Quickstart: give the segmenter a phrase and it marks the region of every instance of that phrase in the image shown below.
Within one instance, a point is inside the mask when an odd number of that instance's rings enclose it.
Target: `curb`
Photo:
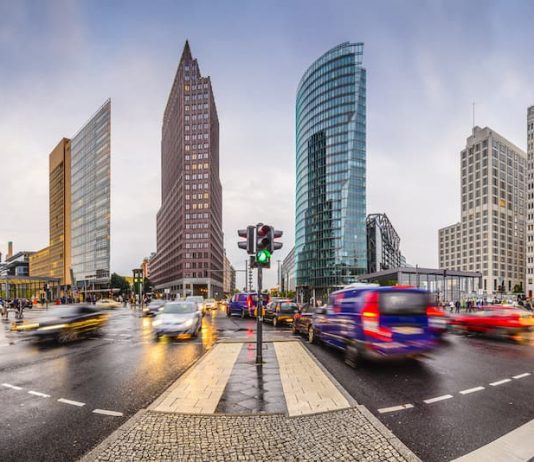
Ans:
[[[422,462],[420,458],[419,458],[397,437],[375,416],[363,405],[358,405],[357,408],[362,414],[387,441],[409,462]]]
[[[147,411],[146,409],[141,409],[123,424],[89,452],[79,459],[78,458],[78,462],[94,462],[98,460],[99,455],[103,452],[109,447],[133,426],[141,419]]]

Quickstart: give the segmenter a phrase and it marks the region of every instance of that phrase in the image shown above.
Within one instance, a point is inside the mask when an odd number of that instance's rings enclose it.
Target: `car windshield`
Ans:
[[[280,311],[281,313],[285,313],[292,314],[297,312],[298,311],[298,307],[297,304],[291,303],[283,303],[282,305],[281,303]]]
[[[207,298],[206,303],[215,303],[215,300],[213,299],[208,299]]]
[[[78,315],[82,312],[82,308],[87,308],[89,307],[76,306],[72,307],[68,307],[49,309],[45,315],[39,318],[40,321],[52,320],[60,318],[66,318]]]
[[[160,307],[166,303],[163,301],[152,301],[149,305],[149,307]]]
[[[194,313],[197,309],[193,303],[188,303],[183,302],[179,303],[167,303],[163,309],[163,313],[168,314],[179,314]]]
[[[186,301],[193,302],[203,302],[203,297],[201,296],[190,296],[186,298]]]

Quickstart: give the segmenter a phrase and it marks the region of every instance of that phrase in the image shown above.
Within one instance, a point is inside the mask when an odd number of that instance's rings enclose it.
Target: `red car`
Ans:
[[[491,335],[502,336],[518,340],[524,339],[526,334],[534,330],[534,318],[532,313],[518,308],[497,305],[495,306],[485,306],[482,310],[457,316],[451,318],[450,322],[453,329],[457,331],[481,333]]]

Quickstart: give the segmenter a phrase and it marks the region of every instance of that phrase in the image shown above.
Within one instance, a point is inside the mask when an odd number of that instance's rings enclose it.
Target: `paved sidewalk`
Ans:
[[[264,343],[264,365],[259,367],[255,363],[255,343],[220,342],[182,376],[146,410],[141,411],[100,445],[83,458],[83,462],[106,461],[235,461],[419,461],[417,457],[409,450],[365,408],[358,405],[303,346],[299,340],[282,340]]]

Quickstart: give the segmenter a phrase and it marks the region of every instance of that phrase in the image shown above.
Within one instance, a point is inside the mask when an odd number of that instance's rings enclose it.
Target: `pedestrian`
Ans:
[[[452,300],[449,302],[450,312],[453,313],[455,306],[454,302]]]
[[[460,313],[460,308],[461,306],[460,301],[457,300],[455,303],[455,313]]]

